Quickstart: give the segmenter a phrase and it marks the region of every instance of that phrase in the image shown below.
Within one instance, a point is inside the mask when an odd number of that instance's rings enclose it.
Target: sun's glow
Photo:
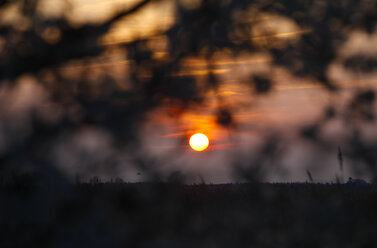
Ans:
[[[201,133],[196,133],[190,137],[189,144],[192,149],[196,151],[201,151],[205,150],[208,146],[209,144],[209,140],[207,136],[205,134]]]

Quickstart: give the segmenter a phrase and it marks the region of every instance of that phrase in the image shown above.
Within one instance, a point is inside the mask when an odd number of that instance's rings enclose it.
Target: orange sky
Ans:
[[[183,161],[188,155],[192,164],[207,164],[201,171],[212,170],[214,165],[227,159],[226,153],[249,148],[258,141],[266,130],[276,129],[288,136],[293,135],[289,133],[292,128],[314,120],[322,113],[323,107],[332,102],[334,97],[316,82],[307,78],[299,79],[289,74],[286,70],[273,66],[269,53],[243,54],[236,58],[229,55],[226,50],[215,55],[212,61],[212,71],[221,83],[218,92],[209,92],[205,105],[191,108],[178,119],[169,117],[169,106],[163,106],[150,114],[143,130],[145,147],[151,153],[158,154],[181,150]],[[110,72],[116,77],[122,77],[121,73],[129,61],[118,55],[116,45],[131,41],[136,38],[147,37],[152,34],[160,34],[174,23],[174,1],[165,0],[148,6],[139,13],[120,21],[102,41],[110,50],[102,58],[89,63],[73,62],[64,66],[63,70],[72,75],[83,69],[89,69],[99,73]],[[45,16],[59,16],[64,14],[75,26],[88,22],[99,22],[105,20],[115,11],[132,6],[137,0],[72,0],[67,2],[62,0],[43,0],[38,10]],[[265,14],[253,17],[252,21],[258,21],[250,36],[250,40],[262,46],[271,39],[284,43],[292,42],[304,33],[311,32],[311,30],[302,30],[295,23],[282,17]],[[377,88],[377,73],[367,75],[347,73],[338,63],[334,61],[328,72],[333,81],[343,89],[335,96],[345,101],[353,90],[364,87]],[[350,34],[350,40],[337,52],[342,56],[346,56],[353,52],[368,52],[372,49],[376,50],[377,35],[368,35],[359,32]],[[272,76],[274,83],[272,92],[265,96],[259,97],[252,93],[252,89],[243,82],[254,73],[265,73]],[[207,68],[207,61],[201,58],[187,58],[181,71],[173,76],[195,76],[200,83],[209,72]],[[214,115],[218,102],[218,96],[233,110],[236,130],[229,130],[216,124]],[[211,144],[205,155],[200,155],[188,149],[187,136],[198,131],[208,134]],[[0,21],[12,23],[20,18],[17,14],[16,7],[11,5],[7,11],[0,14]],[[155,57],[163,59],[166,54],[163,36],[156,35]],[[218,173],[220,182],[225,178],[226,166],[220,166],[215,169],[225,173]],[[244,22],[251,21],[251,15],[244,14]],[[264,33],[267,28],[268,34]]]

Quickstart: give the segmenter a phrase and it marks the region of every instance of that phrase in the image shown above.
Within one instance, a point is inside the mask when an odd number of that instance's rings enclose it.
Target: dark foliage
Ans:
[[[226,51],[235,57],[242,54],[263,52],[271,57],[270,69],[282,68],[298,79],[311,80],[332,93],[332,103],[318,120],[297,132],[316,148],[335,151],[341,145],[338,154],[339,167],[342,174],[344,158],[353,163],[356,170],[362,171],[377,182],[377,139],[364,133],[364,126],[375,123],[375,92],[373,88],[358,90],[345,106],[337,103],[342,88],[328,75],[331,65],[336,62],[350,73],[374,73],[376,66],[376,54],[357,54],[341,57],[338,49],[347,43],[352,32],[362,32],[369,36],[375,35],[377,22],[377,1],[326,0],[203,0],[194,8],[189,8],[177,1],[174,24],[153,36],[114,45],[104,44],[103,39],[120,20],[138,14],[141,9],[158,0],[143,0],[128,9],[120,9],[102,23],[74,25],[64,16],[51,18],[38,13],[39,0],[0,0],[0,11],[16,3],[22,19],[19,23],[0,23],[0,86],[9,91],[16,88],[25,77],[36,81],[48,95],[50,106],[32,107],[25,117],[13,120],[6,111],[1,112],[0,177],[0,235],[0,247],[125,247],[225,247],[315,247],[324,246],[373,247],[376,243],[374,233],[375,227],[376,185],[314,185],[310,184],[264,185],[259,184],[214,186],[202,184],[195,186],[181,185],[186,179],[181,172],[173,172],[168,178],[169,184],[123,184],[120,178],[113,184],[101,183],[100,177],[93,177],[89,184],[72,185],[56,166],[56,144],[73,134],[83,134],[88,129],[100,130],[110,136],[112,149],[126,154],[139,171],[137,175],[153,181],[163,181],[159,167],[164,161],[143,152],[140,129],[152,112],[162,106],[169,106],[173,117],[178,118],[188,109],[205,105],[207,92],[219,90],[220,81],[213,72],[216,53]],[[268,135],[253,157],[250,153],[234,155],[234,177],[253,182],[261,182],[270,169],[277,171],[284,152],[284,142],[279,135]],[[258,14],[274,15],[291,20],[298,28],[295,40],[284,42],[276,38],[276,30],[264,30],[261,37],[250,37],[258,22]],[[103,150],[88,154],[66,144],[64,148],[73,150],[83,157],[83,174],[92,174],[100,170],[112,170],[120,164],[114,154],[107,154],[103,161],[92,161],[91,157]],[[121,60],[127,60],[119,78],[104,69],[99,77],[89,63],[94,60],[104,60],[109,49],[118,49]],[[250,74],[245,80],[252,89],[251,93],[264,97],[272,93],[276,84],[271,74]],[[203,86],[196,77],[181,74],[186,58],[204,58],[208,75]],[[237,125],[233,114],[238,107],[228,105],[219,97],[215,114],[219,125],[236,131]],[[328,137],[323,130],[335,119],[345,125],[347,134],[335,141]],[[151,44],[156,35],[166,40],[165,58],[157,58]],[[83,69],[76,74],[65,72],[72,64]],[[313,182],[312,173],[307,170],[308,179]],[[248,10],[252,10],[252,22],[248,18]],[[178,153],[172,153],[167,156],[172,160]]]
[[[109,49],[102,41],[103,36],[121,19],[137,13],[151,2],[159,2],[150,0],[141,1],[128,9],[121,9],[106,21],[99,24],[72,25],[66,18],[46,18],[37,12],[38,1],[17,0],[21,13],[30,24],[22,28],[20,23],[0,25],[0,37],[3,42],[0,57],[0,81],[12,87],[22,75],[32,75],[52,97],[53,104],[62,110],[62,116],[53,122],[46,123],[38,114],[33,114],[32,124],[27,124],[31,130],[27,139],[18,144],[8,144],[7,152],[1,154],[1,161],[4,166],[15,163],[38,164],[53,165],[49,148],[54,146],[55,137],[78,131],[83,127],[94,126],[111,134],[118,149],[127,148],[129,154],[137,154],[133,151],[138,146],[139,128],[144,122],[148,113],[160,106],[172,105],[174,109],[171,113],[178,116],[191,107],[200,105],[206,102],[206,93],[210,90],[217,90],[220,82],[212,72],[214,56],[217,52],[226,49],[236,56],[245,52],[266,52],[273,57],[271,66],[284,67],[296,77],[311,78],[331,91],[339,88],[329,77],[327,71],[334,61],[342,61],[346,70],[373,72],[375,57],[370,53],[367,58],[362,54],[351,55],[347,58],[338,57],[338,48],[346,43],[351,32],[359,30],[373,35],[376,19],[377,5],[371,1],[359,1],[339,0],[330,2],[326,1],[282,1],[278,2],[261,0],[249,1],[238,0],[230,1],[203,1],[193,8],[177,3],[175,22],[169,29],[158,34],[167,39],[166,58],[161,60],[154,57],[149,37],[118,45],[123,57],[131,62],[123,72],[130,90],[119,88],[119,84],[111,74],[106,74],[94,84],[89,78],[92,71],[89,69],[73,79],[62,72],[62,67],[76,60],[83,64],[92,59],[100,57]],[[346,123],[355,123],[361,120],[374,121],[374,89],[368,89],[353,98],[346,115],[334,115],[334,106],[329,107],[324,119],[303,130],[301,134],[321,146],[330,142],[321,137],[322,128],[332,117],[343,118]],[[293,42],[282,43],[274,38],[274,30],[264,30],[268,37],[264,45],[249,37],[257,22],[245,22],[243,18],[251,8],[255,16],[266,13],[288,18],[299,27],[297,39]],[[206,87],[200,86],[195,77],[178,75],[183,67],[183,60],[189,57],[203,57],[207,60],[209,73]],[[272,92],[276,83],[267,75],[250,75],[254,94],[264,94]],[[233,107],[224,105],[220,98],[216,122],[225,127],[236,129]],[[9,5],[9,1],[1,1],[1,7],[5,8]],[[343,150],[348,153],[346,144]],[[49,79],[44,76],[48,73]]]

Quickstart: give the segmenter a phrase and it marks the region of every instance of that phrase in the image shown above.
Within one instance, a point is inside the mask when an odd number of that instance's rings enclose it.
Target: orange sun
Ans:
[[[209,144],[209,140],[207,136],[205,134],[201,133],[196,133],[190,137],[189,144],[192,149],[196,151],[201,151],[205,150],[208,146]]]

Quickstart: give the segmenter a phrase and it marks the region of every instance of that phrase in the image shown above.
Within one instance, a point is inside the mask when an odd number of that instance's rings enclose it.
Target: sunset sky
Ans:
[[[196,106],[192,106],[177,119],[174,115],[174,106],[167,104],[150,113],[141,131],[143,146],[148,153],[165,161],[163,169],[170,170],[175,168],[186,173],[201,175],[210,182],[225,182],[230,180],[230,159],[240,152],[251,154],[255,152],[254,148],[261,143],[264,137],[276,133],[283,137],[286,141],[287,156],[281,161],[282,167],[290,173],[273,173],[269,179],[279,181],[306,181],[305,168],[300,168],[301,164],[309,159],[316,163],[318,154],[322,154],[321,164],[323,171],[316,177],[321,180],[333,180],[337,163],[335,151],[313,151],[307,143],[297,140],[297,128],[313,122],[320,118],[325,107],[331,104],[341,107],[351,97],[351,93],[366,87],[377,89],[377,74],[349,73],[339,63],[334,62],[327,73],[341,90],[335,93],[330,92],[317,82],[309,78],[297,78],[285,69],[272,64],[272,57],[262,49],[259,53],[240,54],[235,57],[228,51],[218,52],[209,63],[203,58],[186,58],[180,72],[172,77],[195,76],[200,85],[211,71],[220,83],[217,91],[210,90],[204,102]],[[109,49],[101,58],[83,62],[77,61],[62,66],[61,70],[73,77],[83,70],[89,70],[95,75],[107,72],[120,80],[124,79],[123,69],[131,62],[118,54],[119,46],[140,38],[153,37],[151,44],[156,58],[164,60],[166,55],[166,38],[162,35],[174,22],[174,1],[164,0],[147,6],[139,12],[116,23],[102,41]],[[51,17],[66,16],[73,25],[79,26],[89,22],[93,24],[103,22],[119,9],[130,7],[138,1],[124,0],[42,0],[39,8],[40,14]],[[286,18],[271,14],[255,15],[244,14],[243,21],[257,23],[250,36],[250,40],[261,46],[293,44],[301,35],[313,31],[302,28]],[[370,35],[360,32],[349,33],[349,41],[336,52],[344,57],[357,52],[376,52],[377,34]],[[24,109],[27,104],[43,104],[43,98],[33,99],[32,95],[43,94],[32,79],[25,79],[26,84],[15,89],[14,95],[21,94],[19,109]],[[247,81],[254,72],[271,75],[274,83],[271,91],[266,95],[255,94]],[[199,153],[191,150],[188,145],[188,137],[197,132],[205,133],[211,141],[208,150]],[[215,113],[219,104],[232,108],[235,128],[226,128],[217,124]],[[87,149],[104,149],[106,136],[89,128],[87,135],[81,134],[82,147],[93,142],[102,143]],[[0,14],[0,21],[9,23],[22,22],[17,12],[17,6],[10,5],[9,9]],[[342,131],[342,124],[334,122],[328,131],[330,136]],[[74,170],[74,158],[64,160],[65,166]],[[124,177],[129,180],[138,180],[135,176],[125,173]],[[5,95],[0,93],[1,102],[10,101]],[[195,4],[195,1],[182,1],[183,4]],[[175,159],[165,160],[172,153],[175,155]],[[58,153],[70,153],[57,149]],[[93,140],[85,143],[87,138]],[[126,88],[126,83],[120,86]],[[208,64],[212,69],[208,71]],[[22,94],[30,96],[25,98]]]

